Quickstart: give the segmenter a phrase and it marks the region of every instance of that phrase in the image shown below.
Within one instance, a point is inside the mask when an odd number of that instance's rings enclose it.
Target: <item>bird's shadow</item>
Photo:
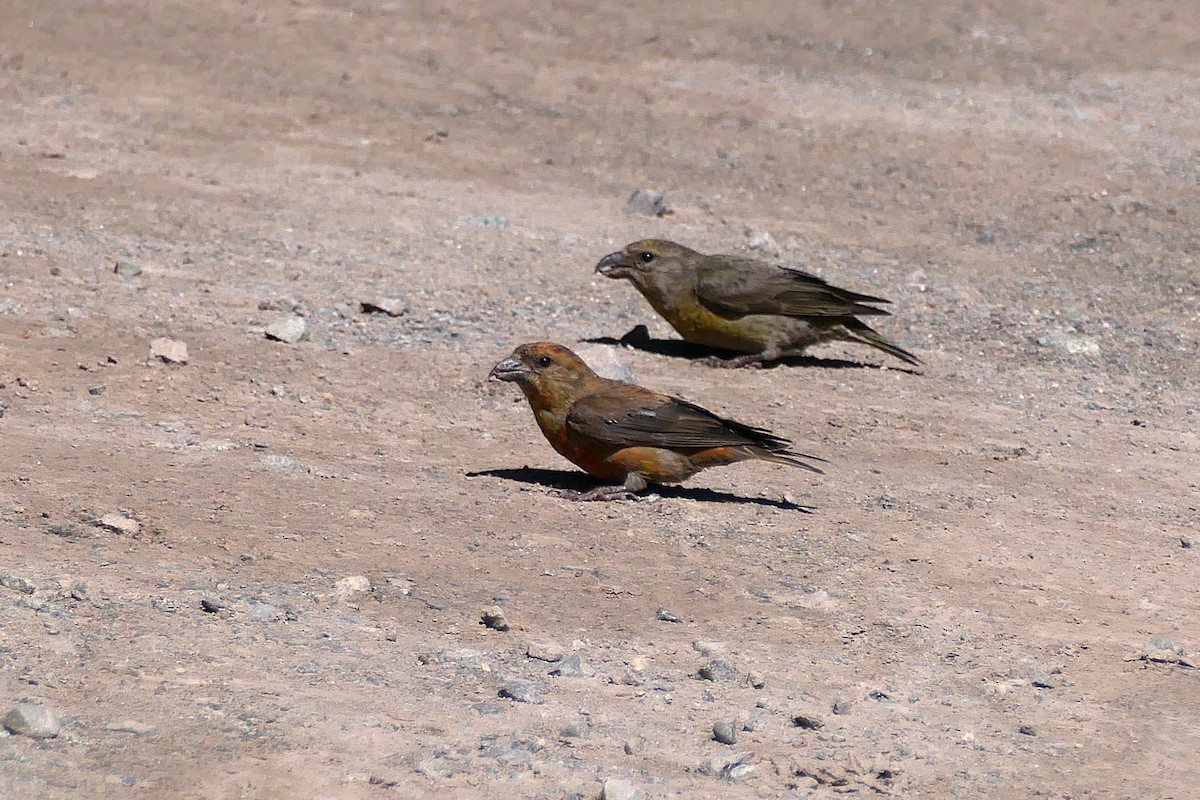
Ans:
[[[650,337],[647,326],[639,324],[619,338],[604,336],[582,339],[585,343],[628,347],[650,353],[694,361],[700,361],[710,357],[731,358],[743,355],[739,352],[707,347],[676,339],[657,339]],[[833,369],[885,369],[885,366],[842,359],[825,358],[803,355],[785,357],[761,364],[760,368],[771,369],[782,366],[801,367],[817,367]],[[918,370],[888,365],[886,369],[912,374],[920,374]]]
[[[596,487],[597,483],[582,472],[536,468],[526,466],[522,468],[506,468],[483,470],[465,473],[467,478],[482,477],[492,477],[569,492],[582,492]],[[653,484],[652,491],[664,498],[681,499],[711,503],[732,503],[764,506],[784,510],[811,513],[814,507],[806,506],[786,500],[744,496],[705,488]]]

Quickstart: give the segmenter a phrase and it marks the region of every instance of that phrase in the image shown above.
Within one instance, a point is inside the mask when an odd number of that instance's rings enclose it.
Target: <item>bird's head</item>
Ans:
[[[700,255],[695,251],[670,241],[653,239],[647,239],[628,244],[619,251],[607,255],[599,261],[594,271],[612,279],[626,278],[640,286],[650,282],[652,276],[660,275],[671,272],[672,268]]]
[[[595,374],[578,355],[564,346],[549,342],[537,342],[519,345],[510,356],[497,363],[488,374],[490,379],[517,383],[528,396],[546,396],[571,395],[580,387],[589,385],[598,379]]]

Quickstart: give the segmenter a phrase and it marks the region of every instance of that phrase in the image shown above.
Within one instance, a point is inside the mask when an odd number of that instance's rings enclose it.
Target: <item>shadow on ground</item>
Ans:
[[[494,477],[526,484],[537,485],[563,492],[582,492],[596,487],[598,483],[582,472],[524,467],[483,470],[465,473],[467,478],[484,477]],[[649,491],[665,498],[691,500],[696,502],[758,505],[784,510],[812,513],[815,507],[805,506],[788,500],[759,497],[748,497],[706,488],[669,485],[653,485]]]

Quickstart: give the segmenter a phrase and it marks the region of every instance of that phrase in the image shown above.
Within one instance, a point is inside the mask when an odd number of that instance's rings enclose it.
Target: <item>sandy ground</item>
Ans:
[[[669,4],[344,2],[77,2],[7,3],[0,26],[0,715],[22,702],[46,705],[62,722],[58,737],[0,736],[0,796],[36,798],[587,798],[680,797],[1190,798],[1200,783],[1200,546],[1200,316],[1200,4],[1155,2],[774,2]],[[651,343],[615,353],[644,383],[783,434],[831,462],[824,477],[757,462],[712,471],[639,502],[578,504],[554,493],[592,484],[544,443],[515,387],[484,380],[489,367],[523,340],[552,339],[598,353],[639,323],[650,326]],[[597,258],[648,235],[710,251],[753,252],[896,301],[880,328],[926,361],[915,373],[865,348],[826,346],[784,367],[730,372],[699,365],[628,285],[592,275]],[[622,212],[637,187],[663,191],[674,213],[652,218]],[[307,319],[309,338],[293,345],[266,339],[263,328],[291,312]],[[186,344],[187,364],[167,364],[150,353],[160,337]],[[361,302],[394,303],[400,316],[362,313]],[[491,606],[502,608],[509,631],[480,624]],[[713,740],[718,721],[736,730],[735,745]]]

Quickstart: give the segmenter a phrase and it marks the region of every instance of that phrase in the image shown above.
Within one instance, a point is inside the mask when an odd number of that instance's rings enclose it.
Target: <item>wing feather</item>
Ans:
[[[753,259],[729,256],[714,257],[715,263],[702,269],[696,285],[696,292],[701,303],[715,313],[728,317],[736,317],[748,314],[777,314],[789,316],[855,316],[888,315],[888,311],[868,304],[889,304],[888,300],[835,287],[819,277],[798,269],[774,266]]]
[[[791,442],[764,429],[723,418],[699,406],[684,400],[643,390],[646,394],[630,393],[628,385],[614,383],[604,386],[575,402],[568,413],[567,424],[576,431],[601,442],[626,446],[651,446],[671,448],[705,448],[727,446],[754,446],[770,451],[785,450]]]

